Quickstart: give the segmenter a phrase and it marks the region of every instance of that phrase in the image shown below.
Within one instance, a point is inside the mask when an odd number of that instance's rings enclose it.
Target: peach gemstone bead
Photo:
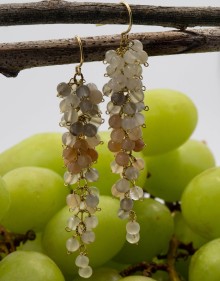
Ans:
[[[121,128],[122,119],[121,118],[119,114],[114,114],[116,115],[112,115],[109,119],[109,123],[110,127],[115,128],[113,129]]]
[[[81,172],[82,168],[82,166],[81,168],[77,162],[72,162],[68,164],[67,167],[68,171],[72,174],[77,174]]]
[[[125,133],[123,129],[114,129],[114,131],[113,129],[111,133],[110,137],[111,135],[111,139],[114,143],[115,142],[121,143],[125,136]]]
[[[98,159],[98,152],[94,149],[90,148],[87,150],[87,154],[91,157],[93,163],[94,162]]]
[[[92,162],[92,160],[90,156],[86,154],[83,154],[79,156],[77,160],[78,165],[82,168],[86,168],[89,167],[89,166]]]
[[[128,131],[128,135],[130,139],[135,141],[141,138],[142,136],[142,131],[140,127],[136,127]]]
[[[81,151],[87,151],[88,147],[88,144],[86,140],[84,139],[79,139],[75,142],[74,147],[75,149],[79,149]]]
[[[133,150],[136,152],[138,152],[142,150],[143,150],[143,149],[145,145],[144,141],[141,139],[139,139],[135,141],[135,146]]]
[[[116,163],[121,166],[127,166],[129,163],[130,158],[128,154],[124,152],[120,152],[116,155],[115,159]]]
[[[132,151],[133,150],[135,146],[135,142],[129,139],[130,138],[125,138],[122,142],[122,149],[123,149],[127,151]]]
[[[108,143],[108,149],[112,152],[117,152],[121,150],[121,144],[122,143],[114,142],[110,140]]]
[[[73,148],[68,147],[64,149],[63,152],[63,156],[65,160],[70,161],[74,161],[76,159],[77,155],[77,151]]]

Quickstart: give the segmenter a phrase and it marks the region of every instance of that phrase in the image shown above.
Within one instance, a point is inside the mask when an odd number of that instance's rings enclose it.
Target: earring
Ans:
[[[145,88],[142,84],[142,69],[141,64],[147,65],[148,54],[143,49],[142,43],[137,40],[129,40],[128,35],[132,26],[132,13],[129,5],[124,1],[120,3],[125,5],[129,14],[129,26],[127,30],[121,34],[121,40],[119,48],[115,50],[110,50],[106,52],[104,63],[108,64],[105,75],[111,78],[109,82],[103,86],[103,94],[111,98],[107,105],[107,112],[110,116],[109,121],[109,125],[111,129],[111,138],[108,144],[109,150],[115,154],[115,160],[111,164],[112,173],[120,174],[120,178],[112,187],[112,195],[120,199],[120,207],[118,213],[118,217],[122,219],[129,219],[126,228],[126,238],[128,242],[134,244],[138,242],[140,238],[139,232],[140,226],[137,221],[136,213],[133,209],[134,201],[143,199],[143,191],[141,187],[137,186],[135,182],[139,175],[140,170],[144,168],[144,160],[140,158],[136,158],[132,153],[141,151],[145,145],[143,140],[141,127],[145,127],[143,114],[141,114],[141,110],[148,110],[143,101]]]
[[[59,126],[65,127],[68,131],[63,134],[62,139],[64,149],[63,154],[64,164],[67,169],[64,175],[64,183],[70,188],[70,193],[66,199],[69,210],[74,213],[68,220],[65,231],[72,232],[72,236],[66,241],[66,247],[69,254],[79,250],[79,254],[75,261],[80,276],[87,278],[92,275],[92,269],[89,265],[89,259],[87,255],[87,245],[95,241],[95,234],[93,230],[98,224],[98,220],[94,212],[101,210],[98,208],[99,198],[99,190],[89,184],[98,180],[98,171],[91,166],[98,160],[98,154],[95,148],[100,142],[100,138],[98,134],[98,128],[103,122],[99,105],[103,100],[103,95],[97,88],[95,84],[91,83],[85,85],[85,81],[81,71],[81,67],[84,61],[83,54],[83,48],[81,40],[78,36],[76,38],[80,48],[80,63],[76,68],[74,77],[67,83],[62,82],[57,87],[58,97],[62,98],[60,105],[60,110],[63,115]]]

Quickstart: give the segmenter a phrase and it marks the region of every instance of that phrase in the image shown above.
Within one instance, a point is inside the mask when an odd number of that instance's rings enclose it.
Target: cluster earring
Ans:
[[[103,94],[111,98],[107,105],[107,113],[110,115],[109,120],[109,125],[111,129],[111,138],[108,144],[109,150],[115,154],[115,160],[111,164],[112,173],[120,174],[120,178],[112,187],[112,195],[120,199],[120,207],[118,213],[118,217],[122,219],[128,219],[126,226],[126,240],[130,243],[134,244],[138,242],[140,238],[139,232],[141,227],[137,221],[136,213],[133,209],[134,201],[143,199],[143,189],[135,184],[141,169],[144,169],[145,164],[143,159],[135,157],[133,153],[143,150],[145,144],[142,138],[142,129],[145,125],[144,115],[140,111],[149,109],[143,102],[145,88],[142,83],[142,64],[147,66],[148,54],[143,50],[143,46],[141,42],[137,40],[129,40],[128,35],[132,26],[132,13],[129,5],[124,1],[120,3],[125,5],[129,14],[129,26],[127,30],[121,34],[121,42],[119,48],[115,50],[110,50],[106,52],[104,63],[109,64],[106,69],[106,76],[112,78],[103,86]]]
[[[65,127],[68,131],[63,134],[62,139],[64,149],[63,154],[64,164],[67,169],[64,175],[64,181],[70,190],[70,194],[67,196],[66,201],[70,211],[73,213],[67,221],[66,230],[73,234],[66,242],[67,252],[70,254],[79,250],[79,254],[76,258],[75,263],[78,268],[79,276],[87,278],[92,275],[92,269],[89,265],[89,260],[87,250],[87,245],[95,241],[95,234],[93,230],[98,224],[98,220],[94,213],[99,210],[98,206],[99,202],[99,193],[98,188],[89,185],[99,179],[98,171],[91,166],[98,160],[98,154],[95,148],[101,142],[98,133],[98,128],[103,122],[99,105],[103,100],[103,96],[94,83],[90,83],[86,85],[83,75],[81,71],[81,67],[84,62],[82,40],[77,36],[76,38],[80,48],[80,63],[76,68],[74,77],[67,83],[63,82],[57,86],[57,96],[61,98],[60,106],[60,110],[63,115],[61,119],[60,126]]]

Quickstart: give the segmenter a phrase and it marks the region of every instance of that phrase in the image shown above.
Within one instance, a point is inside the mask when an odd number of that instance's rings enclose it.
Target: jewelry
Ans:
[[[70,211],[74,213],[67,221],[66,231],[74,233],[66,242],[66,247],[69,254],[79,250],[79,254],[74,262],[79,268],[78,272],[81,277],[89,278],[92,274],[92,269],[89,265],[89,259],[87,255],[87,245],[95,241],[95,234],[93,230],[98,224],[98,220],[94,212],[101,210],[98,208],[99,198],[99,191],[95,186],[90,187],[89,184],[98,180],[98,171],[94,168],[92,168],[92,164],[96,162],[98,158],[98,154],[95,148],[100,142],[100,138],[98,134],[98,128],[103,122],[98,104],[103,101],[103,94],[97,89],[96,85],[92,83],[85,85],[85,81],[81,71],[81,67],[84,61],[82,43],[80,38],[76,36],[80,49],[80,63],[76,68],[74,77],[67,83],[62,82],[57,87],[58,97],[62,98],[60,105],[60,110],[63,115],[61,119],[60,126],[65,127],[68,131],[63,134],[62,139],[64,148],[63,153],[64,163],[67,169],[64,175],[65,184],[69,187],[71,193],[67,196],[66,201]]]
[[[105,76],[112,78],[108,83],[104,85],[103,90],[104,95],[110,97],[111,101],[107,105],[107,112],[110,116],[109,121],[109,125],[112,129],[111,134],[111,138],[108,143],[108,147],[111,152],[115,153],[115,160],[111,164],[112,173],[120,174],[120,178],[112,187],[112,192],[113,196],[120,198],[120,208],[118,212],[118,217],[122,219],[127,219],[129,220],[126,226],[127,233],[126,236],[127,241],[133,244],[138,242],[140,238],[139,232],[140,226],[137,221],[136,213],[133,209],[134,201],[142,199],[144,194],[142,188],[136,185],[135,182],[139,175],[140,170],[144,168],[144,160],[140,158],[137,159],[132,153],[141,151],[145,145],[143,140],[141,127],[145,127],[144,121],[144,116],[140,112],[149,108],[144,105],[144,92],[145,88],[142,84],[142,69],[141,64],[147,65],[148,54],[143,49],[142,43],[137,40],[129,40],[128,35],[132,26],[132,13],[129,5],[124,1],[120,3],[125,5],[129,14],[129,26],[127,30],[121,34],[121,40],[120,47],[115,50],[110,50],[106,52],[104,63],[108,63]]]

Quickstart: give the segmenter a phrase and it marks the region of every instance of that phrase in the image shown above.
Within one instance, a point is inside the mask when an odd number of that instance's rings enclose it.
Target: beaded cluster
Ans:
[[[142,43],[136,40],[129,41],[125,39],[117,50],[110,50],[106,52],[105,58],[104,62],[109,64],[106,69],[106,76],[111,78],[109,82],[104,85],[103,90],[103,94],[111,98],[107,105],[107,113],[110,115],[109,120],[109,125],[111,129],[111,138],[108,144],[109,150],[115,154],[115,160],[111,164],[112,173],[120,174],[120,178],[112,187],[112,195],[120,199],[120,208],[118,211],[118,217],[122,219],[129,219],[126,228],[127,232],[126,237],[127,241],[133,244],[138,242],[140,238],[139,232],[141,227],[136,220],[136,215],[133,209],[134,200],[139,200],[143,198],[143,191],[141,187],[137,186],[135,182],[139,175],[140,170],[144,168],[144,160],[140,158],[136,158],[132,152],[139,152],[144,148],[145,144],[142,138],[142,131],[141,127],[145,126],[144,116],[140,111],[148,109],[143,102],[144,98],[144,88],[142,84],[142,68],[141,64],[147,65],[148,54],[143,49]]]
[[[99,176],[97,170],[91,165],[97,161],[98,154],[95,148],[100,142],[100,138],[97,132],[99,127],[103,122],[99,105],[103,100],[103,94],[97,89],[96,85],[92,83],[84,85],[83,74],[79,73],[81,79],[77,80],[75,76],[69,83],[60,83],[57,87],[58,97],[62,98],[60,105],[60,110],[63,115],[61,119],[60,126],[65,127],[68,131],[63,134],[62,139],[64,148],[63,153],[64,163],[67,169],[64,175],[64,184],[70,187],[70,194],[67,196],[66,201],[69,208],[74,214],[67,221],[66,231],[72,232],[72,236],[66,241],[66,247],[69,254],[78,250],[79,254],[76,258],[75,263],[79,270],[79,276],[87,278],[92,275],[92,269],[89,265],[89,259],[87,255],[87,245],[95,241],[95,234],[93,230],[98,224],[98,219],[95,215],[96,211],[101,210],[98,208],[99,200],[99,193],[98,189],[90,184],[97,181]]]

